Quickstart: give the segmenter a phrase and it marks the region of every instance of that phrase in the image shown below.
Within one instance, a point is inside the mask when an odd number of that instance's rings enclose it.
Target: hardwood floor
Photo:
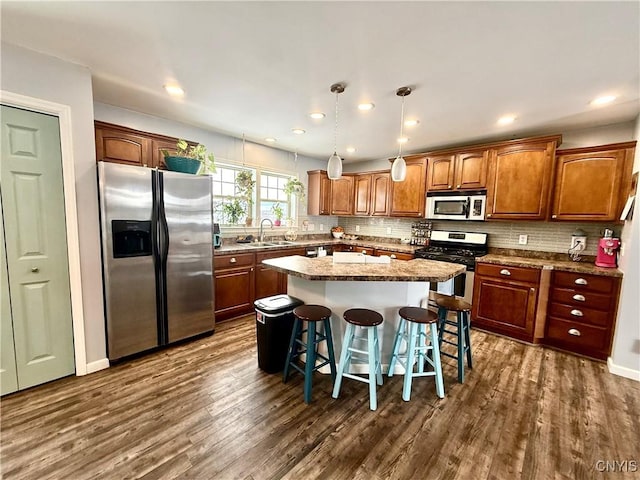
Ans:
[[[345,379],[339,400],[332,399],[330,376],[315,374],[312,405],[304,404],[301,375],[296,374],[284,385],[279,374],[266,374],[257,368],[254,317],[221,322],[213,336],[154,353],[85,377],[71,377],[2,398],[0,465],[4,479],[235,479],[481,479],[579,479],[602,478],[599,461],[636,461],[637,470],[617,473],[614,478],[638,478],[640,470],[640,384],[608,373],[604,364],[550,350],[529,346],[473,330],[474,369],[468,372],[464,384],[457,384],[455,361],[443,357],[446,398],[437,399],[433,378],[416,379],[410,403],[401,400],[402,377],[394,376],[378,389],[378,411],[369,411],[367,385]]]

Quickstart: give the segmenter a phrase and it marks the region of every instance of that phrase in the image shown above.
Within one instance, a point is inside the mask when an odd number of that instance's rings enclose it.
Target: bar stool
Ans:
[[[326,307],[318,305],[301,305],[292,310],[295,318],[283,375],[283,383],[287,383],[290,366],[302,373],[305,379],[304,384],[304,403],[311,403],[312,379],[313,372],[328,364],[331,370],[332,383],[336,378],[336,369],[330,322],[331,310]],[[328,358],[318,352],[318,346],[323,341],[327,342]],[[302,355],[306,354],[304,370],[294,361]],[[316,326],[319,321],[324,325],[323,334],[318,332]],[[316,366],[317,357],[325,361]],[[303,321],[307,323],[307,329],[303,331]],[[306,332],[306,341],[303,340],[303,336]]]
[[[410,401],[412,379],[416,377],[435,376],[436,384],[436,392],[439,398],[444,398],[444,388],[440,356],[437,325],[438,317],[434,312],[420,307],[402,307],[399,311],[400,320],[394,341],[393,351],[389,367],[388,376],[392,376],[397,361],[405,368],[405,373],[402,398],[406,401]],[[400,346],[404,338],[407,344],[406,354],[400,355]],[[425,361],[433,367],[432,371],[424,372]],[[417,359],[418,371],[413,371]],[[431,352],[431,357],[427,356],[425,352]],[[429,333],[425,332],[428,325]]]
[[[464,383],[464,357],[466,353],[467,367],[473,369],[470,336],[470,322],[469,313],[471,309],[471,305],[464,301],[450,296],[440,297],[435,301],[439,308],[438,313],[439,344],[446,343],[457,347],[457,355],[453,355],[442,351],[441,354],[450,358],[457,360],[458,370],[458,383]],[[445,333],[456,336],[456,342],[452,342],[442,338]],[[447,320],[447,316],[449,311],[456,312],[456,322]],[[455,331],[449,330],[445,327],[448,325],[456,327]]]
[[[369,384],[370,409],[375,411],[377,407],[376,384],[382,385],[382,373],[380,357],[380,347],[378,337],[377,326],[383,323],[382,315],[372,310],[360,308],[354,308],[344,312],[343,318],[347,323],[337,375],[334,386],[332,397],[338,398],[343,377],[349,378]],[[353,354],[366,356],[368,363],[368,378],[348,373],[351,365]],[[352,347],[354,341],[367,341],[367,350],[359,349]],[[357,326],[366,331],[366,335],[355,335]]]

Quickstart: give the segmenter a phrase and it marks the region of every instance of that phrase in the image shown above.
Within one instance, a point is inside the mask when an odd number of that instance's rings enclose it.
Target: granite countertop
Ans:
[[[477,258],[475,262],[479,263],[498,264],[508,266],[524,267],[563,271],[616,277],[622,277],[623,273],[618,268],[604,268],[595,266],[592,261],[575,262],[568,260],[562,260],[552,257],[557,257],[557,255],[549,254],[549,258],[540,258],[539,254],[534,257],[528,257],[525,252],[523,256],[501,253],[492,253]]]
[[[224,244],[219,248],[215,249],[216,254],[234,254],[252,252],[259,252],[280,249],[291,249],[307,247],[327,246],[338,245],[352,245],[365,248],[375,248],[394,251],[395,252],[413,254],[416,249],[423,248],[422,246],[411,245],[396,243],[385,243],[384,241],[370,240],[349,240],[326,238],[328,239],[299,240],[286,245],[260,246],[253,246],[249,244],[238,243]],[[265,242],[269,242],[268,238]]]
[[[464,265],[421,259],[417,259],[406,261],[392,259],[390,264],[333,264],[333,258],[329,256],[313,258],[298,256],[289,256],[266,260],[262,262],[277,271],[309,280],[334,281],[408,281],[441,282],[446,281],[462,273],[467,269]]]

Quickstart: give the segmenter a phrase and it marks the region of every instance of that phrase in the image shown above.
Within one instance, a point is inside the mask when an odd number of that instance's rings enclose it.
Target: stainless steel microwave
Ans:
[[[468,192],[428,192],[426,199],[426,218],[436,220],[482,221],[485,219],[486,197],[486,191],[470,191]]]

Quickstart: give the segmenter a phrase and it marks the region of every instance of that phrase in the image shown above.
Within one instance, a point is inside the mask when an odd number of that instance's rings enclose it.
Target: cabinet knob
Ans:
[[[39,268],[37,267],[32,267],[31,270],[32,273],[37,273],[39,272]]]
[[[391,254],[390,257],[391,259],[395,259],[397,258],[395,254]]]
[[[456,188],[461,188],[461,186],[459,183]]]
[[[530,290],[531,292],[535,292],[535,288],[533,287],[531,287]]]
[[[367,252],[365,252],[367,251],[363,249],[361,253],[366,255]]]
[[[583,302],[587,300],[586,299],[583,295],[579,294],[577,294],[572,297],[574,300]]]
[[[485,216],[490,217],[493,215],[490,213],[489,213]]]
[[[552,215],[552,218],[557,218],[557,215]]]
[[[568,332],[569,334],[575,336],[581,336],[581,332],[578,329],[572,328],[568,330]]]
[[[448,188],[451,189],[452,187],[452,185],[448,185]]]
[[[588,285],[588,283],[586,279],[582,278],[579,278],[575,280],[574,283],[578,285]]]
[[[583,312],[582,311],[577,309],[574,309],[570,311],[570,314],[574,316],[582,317],[583,316]]]
[[[234,257],[233,256],[230,260],[230,263],[236,263],[237,261],[238,260]]]
[[[502,269],[500,272],[501,275],[510,276],[511,274],[511,272],[510,271],[506,269]]]

